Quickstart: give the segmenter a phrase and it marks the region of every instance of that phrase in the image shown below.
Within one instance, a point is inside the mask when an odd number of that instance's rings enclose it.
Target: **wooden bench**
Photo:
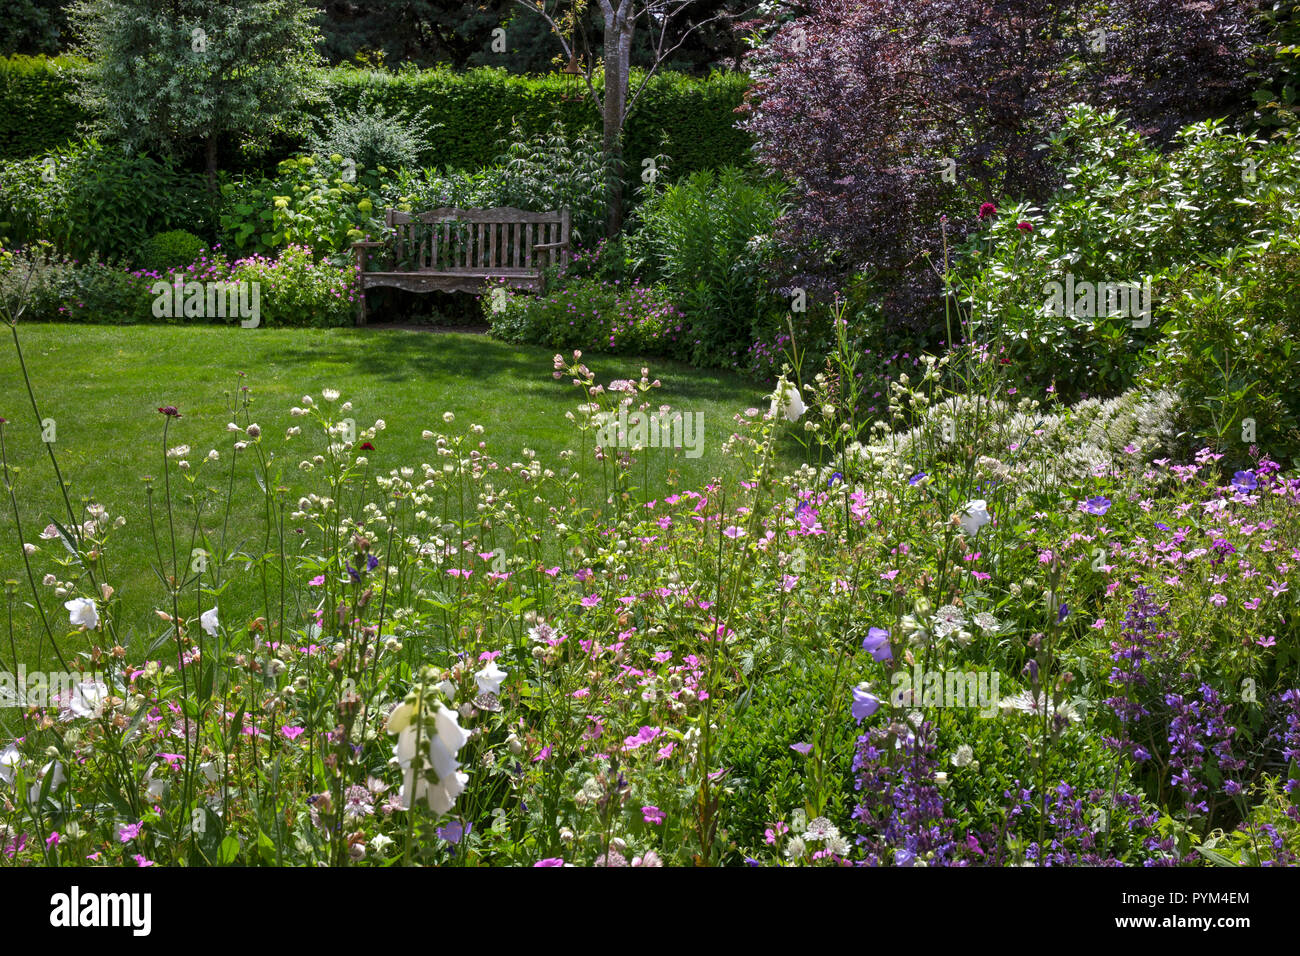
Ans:
[[[393,287],[414,292],[444,291],[477,293],[495,279],[513,288],[540,291],[543,270],[560,262],[570,243],[570,211],[531,212],[506,207],[486,209],[439,208],[413,214],[389,208],[384,220],[391,233],[385,241],[354,242],[359,295],[358,326],[367,323],[366,289],[376,287]],[[378,268],[367,272],[368,263]]]

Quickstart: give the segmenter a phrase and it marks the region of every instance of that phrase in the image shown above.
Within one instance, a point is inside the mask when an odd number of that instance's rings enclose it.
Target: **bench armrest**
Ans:
[[[356,241],[351,245],[355,248],[376,248],[386,246],[387,242],[375,241]]]
[[[531,248],[535,250],[542,249],[552,249],[565,248],[570,244],[563,242],[554,242],[556,243],[534,244]]]

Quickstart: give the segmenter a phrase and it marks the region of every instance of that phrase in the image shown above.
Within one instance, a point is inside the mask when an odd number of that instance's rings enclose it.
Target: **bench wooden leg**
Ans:
[[[359,292],[357,315],[356,325],[363,326],[367,324],[366,291],[364,285],[360,285]]]

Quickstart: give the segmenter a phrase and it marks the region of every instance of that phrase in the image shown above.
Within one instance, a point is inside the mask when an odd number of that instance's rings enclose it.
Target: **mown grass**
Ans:
[[[224,498],[232,437],[224,431],[240,388],[247,386],[267,447],[284,457],[286,484],[296,482],[299,453],[283,441],[285,428],[305,422],[288,414],[306,393],[320,401],[322,388],[336,388],[351,403],[358,430],[382,417],[387,425],[368,454],[374,474],[436,459],[420,431],[485,426],[486,453],[508,464],[531,448],[548,467],[560,467],[560,451],[577,445],[576,431],[565,416],[583,400],[581,391],[552,377],[551,350],[505,344],[483,336],[391,330],[283,330],[198,327],[112,327],[20,323],[18,335],[43,419],[52,419],[56,428],[54,447],[75,509],[90,499],[128,520],[102,559],[104,577],[118,590],[118,632],[140,638],[159,630],[153,610],[166,604],[149,523],[145,476],[162,476],[164,418],[158,406],[175,405],[184,417],[171,423],[167,445],[189,444],[195,464],[215,447],[223,460],[202,470],[200,484]],[[704,415],[704,454],[695,460],[655,449],[647,454],[648,484],[659,488],[669,469],[677,470],[683,488],[698,488],[738,466],[720,451],[737,412],[766,403],[761,387],[733,375],[654,360],[605,356],[583,356],[602,383],[616,377],[637,378],[643,364],[663,383],[653,401]],[[6,453],[17,498],[23,539],[42,548],[32,561],[38,579],[51,565],[46,550],[61,544],[37,538],[42,528],[66,513],[24,384],[15,347],[6,330],[0,349],[0,405]],[[16,606],[32,601],[11,503],[0,501],[0,579],[18,579],[14,618],[18,656],[31,664],[37,637],[35,609]],[[263,497],[249,461],[236,469],[231,537],[256,553],[261,540]],[[55,594],[37,584],[56,634],[67,633],[67,615]],[[445,410],[456,414],[455,426],[442,424]]]

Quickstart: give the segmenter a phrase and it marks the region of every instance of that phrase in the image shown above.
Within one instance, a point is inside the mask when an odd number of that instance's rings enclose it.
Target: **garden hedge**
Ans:
[[[78,124],[88,118],[85,112],[71,100],[72,80],[70,74],[80,63],[74,58],[61,56],[53,58],[16,55],[0,59],[0,159],[20,159],[44,154],[63,145],[76,136]]]
[[[460,73],[445,69],[382,72],[340,67],[325,70],[328,102],[312,109],[318,119],[334,109],[355,107],[366,92],[387,109],[410,115],[426,108],[425,119],[436,124],[434,162],[446,168],[473,169],[492,164],[499,152],[498,143],[516,120],[527,133],[543,132],[560,123],[570,129],[599,126],[600,118],[593,105],[578,98],[564,99],[564,80],[557,75],[538,77],[517,76],[500,69],[482,68]],[[750,138],[735,126],[734,110],[741,102],[750,81],[744,74],[718,72],[703,80],[679,74],[660,74],[652,77],[626,127],[626,150],[630,174],[640,169],[641,159],[663,153],[672,158],[672,177],[704,169],[747,164]],[[16,56],[0,60],[0,159],[15,159],[40,155],[64,145],[87,115],[71,101],[71,72],[80,63],[77,59]]]

